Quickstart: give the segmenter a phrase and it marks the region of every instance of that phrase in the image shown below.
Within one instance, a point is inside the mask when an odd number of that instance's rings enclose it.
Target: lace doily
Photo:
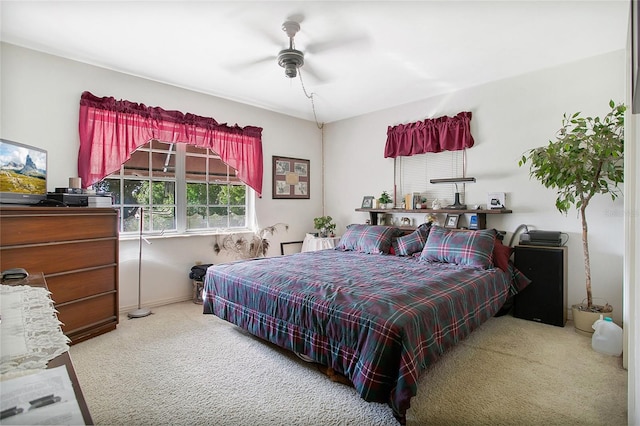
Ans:
[[[40,369],[46,368],[48,361],[67,351],[70,340],[64,335],[61,329],[61,323],[57,318],[53,303],[46,289],[38,287],[0,285],[0,374],[21,370]]]

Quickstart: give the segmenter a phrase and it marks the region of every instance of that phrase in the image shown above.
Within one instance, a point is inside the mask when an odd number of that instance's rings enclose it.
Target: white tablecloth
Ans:
[[[69,340],[63,333],[48,291],[43,288],[26,286],[14,286],[0,285],[0,293],[1,297],[0,310],[1,319],[0,326],[0,341],[1,345],[0,368],[0,374],[4,374],[14,370],[41,369],[46,368],[48,361],[67,351]]]
[[[321,250],[326,249],[330,249],[334,248],[341,238],[337,236],[333,237],[325,237],[327,238],[316,237],[311,234],[306,234],[305,238],[303,242],[301,251],[304,252]]]

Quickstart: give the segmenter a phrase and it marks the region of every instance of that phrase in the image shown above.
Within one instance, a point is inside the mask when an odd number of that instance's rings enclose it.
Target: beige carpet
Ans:
[[[203,306],[185,302],[155,308],[151,316],[130,320],[123,316],[117,330],[71,347],[71,356],[94,422],[102,425],[397,425],[388,405],[365,402],[349,387],[331,381],[313,366],[213,316],[201,314]],[[621,357],[606,356],[591,350],[591,340],[574,332],[571,323],[561,328],[504,316],[490,320],[448,353],[421,378],[418,392],[407,415],[408,425],[626,425],[626,371],[621,368]]]

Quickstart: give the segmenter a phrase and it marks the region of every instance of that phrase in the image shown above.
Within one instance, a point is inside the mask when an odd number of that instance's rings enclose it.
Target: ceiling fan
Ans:
[[[300,25],[298,22],[287,20],[282,25],[282,29],[287,35],[289,39],[289,48],[281,50],[277,57],[277,61],[280,66],[284,68],[286,77],[295,78],[297,75],[297,70],[304,65],[304,53],[296,49],[295,48],[294,38],[296,34],[300,29]]]
[[[357,44],[363,47],[369,44],[369,40],[367,36],[362,34],[356,35],[342,34],[338,37],[333,39],[310,43],[305,45],[304,52],[295,48],[295,37],[301,28],[300,24],[304,19],[303,15],[290,15],[282,25],[281,28],[286,34],[289,40],[288,47],[279,51],[277,55],[271,55],[246,62],[238,63],[228,67],[234,72],[243,71],[255,66],[270,63],[275,59],[280,67],[284,68],[285,76],[292,79],[298,76],[300,71],[304,65],[305,76],[309,76],[318,83],[323,83],[328,80],[323,74],[316,71],[314,66],[310,63],[305,63],[305,53],[313,55],[325,52],[352,47]],[[262,36],[280,45],[269,32],[263,32]]]

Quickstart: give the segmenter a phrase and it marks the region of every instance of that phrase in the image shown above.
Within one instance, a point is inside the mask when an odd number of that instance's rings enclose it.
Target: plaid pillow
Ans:
[[[394,227],[371,225],[352,224],[347,226],[347,229],[336,246],[336,249],[345,251],[348,250],[372,254],[388,254],[391,246],[392,239],[398,235],[399,230]]]
[[[418,252],[422,251],[427,240],[429,233],[431,224],[424,223],[417,228],[413,233],[398,238],[392,241],[392,247],[396,255],[403,256],[408,256]]]
[[[450,230],[437,226],[433,226],[430,232],[423,250],[420,256],[420,260],[435,262],[453,263],[458,265],[479,268],[488,269],[493,267],[493,251],[496,237],[496,233],[494,229],[487,230],[465,231],[460,231]]]

